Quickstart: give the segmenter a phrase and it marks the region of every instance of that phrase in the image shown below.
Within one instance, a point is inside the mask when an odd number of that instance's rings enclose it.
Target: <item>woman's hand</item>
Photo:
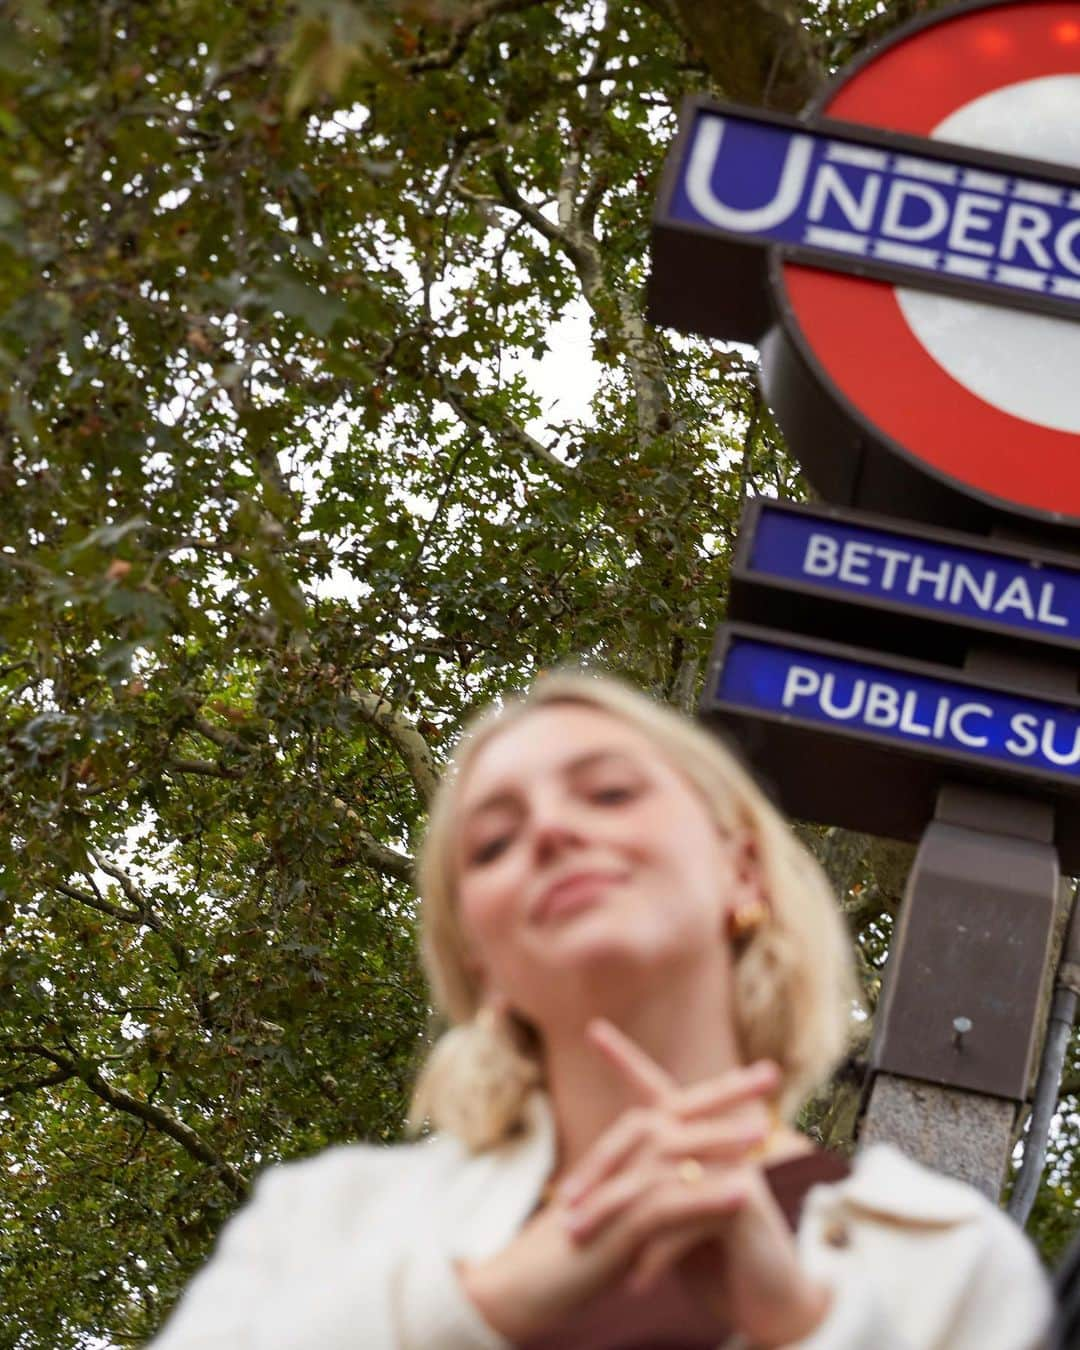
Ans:
[[[515,1344],[553,1328],[596,1295],[621,1283],[651,1242],[673,1231],[665,1213],[653,1214],[647,1206],[615,1215],[586,1241],[577,1235],[574,1226],[575,1212],[566,1198],[557,1194],[505,1249],[486,1261],[460,1264],[458,1274],[465,1292],[490,1326]],[[747,1133],[741,1146],[732,1141],[732,1149],[749,1147],[761,1138],[760,1130]]]
[[[485,1261],[459,1264],[458,1273],[463,1288],[486,1322],[515,1345],[555,1328],[593,1296],[616,1284],[627,1270],[637,1248],[625,1224],[613,1224],[595,1240],[581,1247],[572,1237],[568,1224],[570,1210],[566,1202],[556,1198],[542,1209],[503,1250]]]
[[[611,1233],[622,1233],[639,1243],[627,1284],[638,1293],[645,1290],[666,1270],[677,1266],[683,1283],[723,1327],[743,1333],[759,1346],[780,1346],[805,1337],[820,1321],[828,1308],[828,1294],[808,1280],[798,1264],[793,1237],[757,1162],[747,1154],[765,1135],[761,1097],[774,1091],[779,1077],[775,1065],[759,1064],[683,1090],[639,1048],[608,1022],[591,1025],[588,1034],[646,1105],[623,1115],[564,1182],[559,1192],[570,1209],[569,1230],[583,1254]]]
[[[605,1023],[597,1023],[591,1038],[626,1076],[643,1107],[623,1114],[566,1179],[551,1203],[496,1257],[460,1268],[463,1288],[492,1327],[515,1342],[552,1328],[594,1295],[616,1284],[633,1271],[646,1283],[676,1261],[696,1292],[701,1278],[711,1294],[704,1302],[716,1315],[718,1332],[731,1327],[735,1308],[724,1294],[713,1251],[698,1277],[703,1245],[712,1243],[721,1217],[733,1223],[746,1203],[738,1169],[767,1135],[769,1115],[762,1101],[777,1088],[777,1068],[763,1063],[682,1090],[636,1046]],[[701,1190],[678,1180],[678,1163],[689,1155],[702,1161]],[[781,1215],[777,1214],[783,1237],[791,1240]]]

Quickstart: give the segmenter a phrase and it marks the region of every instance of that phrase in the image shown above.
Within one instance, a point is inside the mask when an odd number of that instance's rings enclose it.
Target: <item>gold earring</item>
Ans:
[[[747,902],[728,911],[727,918],[728,936],[732,942],[745,942],[754,936],[767,922],[771,916],[770,909],[764,901],[759,899]]]

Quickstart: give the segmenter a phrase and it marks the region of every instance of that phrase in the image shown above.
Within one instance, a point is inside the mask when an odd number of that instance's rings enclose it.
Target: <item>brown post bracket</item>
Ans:
[[[1053,927],[1060,870],[1053,838],[1053,808],[1008,795],[949,785],[940,792],[936,815],[923,836],[912,871],[890,955],[870,1053],[870,1073],[887,1073],[1021,1102],[1028,1093],[1037,1016]]]

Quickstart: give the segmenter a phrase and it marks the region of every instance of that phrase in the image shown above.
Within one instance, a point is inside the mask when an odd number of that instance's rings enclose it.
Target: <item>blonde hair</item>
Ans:
[[[409,1123],[415,1131],[425,1120],[460,1137],[473,1151],[496,1145],[520,1127],[527,1096],[542,1076],[535,1042],[525,1029],[479,1013],[481,995],[458,918],[453,881],[458,785],[480,749],[496,734],[539,708],[568,703],[595,708],[641,731],[699,792],[721,828],[750,831],[771,910],[770,919],[734,952],[734,1008],[737,1042],[743,1062],[771,1058],[782,1068],[781,1113],[790,1119],[808,1094],[828,1077],[845,1050],[856,992],[850,937],[822,869],[730,751],[716,737],[682,715],[610,677],[567,670],[540,677],[527,692],[485,712],[468,727],[433,800],[416,873],[421,900],[421,952],[437,1006],[453,1025],[434,1044],[416,1084]]]

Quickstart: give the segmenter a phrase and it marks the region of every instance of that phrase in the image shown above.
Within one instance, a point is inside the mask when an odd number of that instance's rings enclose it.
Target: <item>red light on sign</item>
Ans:
[[[1080,23],[1072,21],[1062,21],[1052,27],[1051,32],[1054,41],[1063,44],[1075,44],[1080,42]]]
[[[1010,50],[1012,43],[1010,36],[999,28],[986,27],[974,35],[975,45],[982,54],[994,57],[1000,56]]]

